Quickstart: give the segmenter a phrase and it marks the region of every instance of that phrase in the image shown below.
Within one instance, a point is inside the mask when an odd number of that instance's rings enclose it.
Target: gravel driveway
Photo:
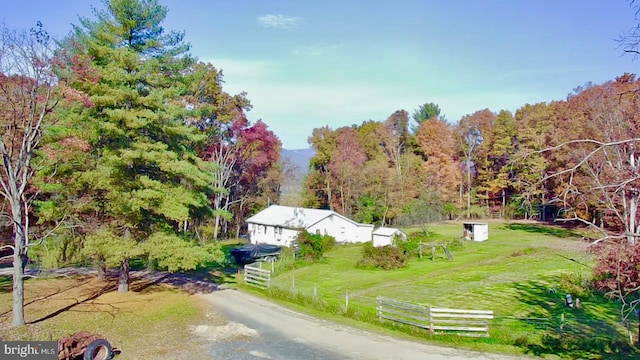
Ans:
[[[258,359],[296,360],[300,359],[319,360],[347,359],[370,360],[384,359],[421,360],[463,360],[467,359],[494,360],[512,360],[516,357],[441,347],[403,340],[362,330],[301,314],[265,300],[236,290],[226,289],[203,295],[213,306],[214,310],[225,316],[228,323],[219,326],[203,325],[195,328],[193,332],[205,338],[211,343],[210,352],[214,359],[247,360]]]

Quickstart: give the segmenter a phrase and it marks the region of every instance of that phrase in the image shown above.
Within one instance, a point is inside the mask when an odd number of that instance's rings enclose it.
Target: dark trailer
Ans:
[[[281,246],[266,244],[245,244],[230,251],[230,255],[234,258],[237,264],[243,265],[259,261],[273,261],[277,259],[282,251]]]

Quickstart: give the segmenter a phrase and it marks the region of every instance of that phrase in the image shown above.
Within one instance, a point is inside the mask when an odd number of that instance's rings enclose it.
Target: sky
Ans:
[[[426,101],[438,104],[447,120],[453,124],[463,116],[485,108],[497,112],[503,109],[514,112],[523,105],[564,99],[576,87],[589,82],[602,83],[626,72],[638,73],[640,61],[624,54],[616,40],[636,24],[635,11],[626,0],[327,0],[320,1],[285,0],[160,0],[169,10],[164,26],[166,30],[185,31],[193,55],[223,71],[226,91],[233,95],[245,91],[254,108],[246,114],[253,123],[261,118],[279,138],[286,149],[309,148],[307,140],[314,128],[328,126],[333,129],[370,120],[383,121],[396,110],[403,109],[411,113]],[[99,0],[0,0],[0,19],[9,29],[30,29],[39,20],[53,36],[63,38],[81,16],[92,18],[92,7],[103,7]]]

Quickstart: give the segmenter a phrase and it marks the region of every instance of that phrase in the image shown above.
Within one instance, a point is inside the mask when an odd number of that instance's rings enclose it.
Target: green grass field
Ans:
[[[491,338],[470,340],[446,338],[433,338],[440,341],[471,344],[479,349],[487,349],[486,344],[515,347],[508,352],[525,352],[537,355],[553,354],[569,358],[617,358],[621,347],[627,349],[628,333],[619,321],[618,304],[591,293],[587,282],[590,277],[592,262],[580,237],[565,229],[530,223],[489,222],[489,240],[485,242],[465,242],[463,247],[450,248],[454,260],[447,260],[442,250],[438,250],[436,260],[431,260],[431,250],[421,259],[412,259],[406,268],[395,270],[359,269],[355,266],[361,257],[361,245],[338,246],[327,254],[325,259],[319,263],[277,273],[272,282],[273,286],[284,291],[294,292],[298,298],[313,297],[330,304],[345,304],[348,292],[350,307],[364,309],[371,314],[375,314],[376,298],[380,296],[433,307],[493,310],[496,318],[491,325]],[[437,242],[449,241],[462,237],[462,224],[440,224],[432,226],[430,240]],[[564,296],[568,293],[581,298],[581,309],[567,309],[564,305]],[[560,332],[563,313],[565,324]],[[418,229],[405,229],[408,233]]]

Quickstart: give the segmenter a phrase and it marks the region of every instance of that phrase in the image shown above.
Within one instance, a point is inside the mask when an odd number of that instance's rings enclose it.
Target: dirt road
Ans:
[[[517,358],[501,355],[489,354],[435,346],[398,339],[357,329],[295,312],[257,297],[238,291],[229,289],[214,292],[203,296],[212,304],[216,310],[225,316],[229,322],[220,326],[200,326],[193,331],[211,342],[210,352],[215,359],[247,360],[262,359],[292,360],[296,359],[323,360],[353,359],[366,360],[388,359],[407,360],[464,360],[468,359],[501,360],[512,360]]]

